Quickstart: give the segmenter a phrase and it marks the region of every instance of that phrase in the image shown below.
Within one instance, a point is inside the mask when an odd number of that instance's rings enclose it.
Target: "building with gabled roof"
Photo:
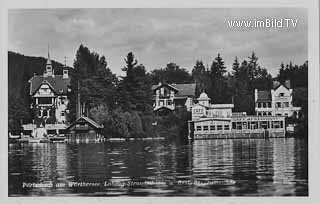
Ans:
[[[154,85],[152,86],[153,98],[154,103],[153,104],[154,111],[160,111],[167,110],[172,111],[179,107],[181,107],[186,106],[188,111],[190,111],[193,104],[193,102],[195,95],[196,89],[196,85],[195,83],[185,84],[175,84],[159,83],[158,85]]]
[[[279,137],[285,137],[285,117],[281,116],[249,116],[244,112],[231,112],[235,105],[231,104],[214,104],[210,102],[210,99],[204,91],[197,100],[199,102],[191,106],[191,119],[188,123],[188,139],[213,139],[256,138]]]
[[[104,138],[102,134],[103,125],[98,124],[98,123],[91,119],[85,116],[80,116],[77,120],[72,123],[66,130],[67,130],[67,140],[70,142],[78,142],[76,143],[85,142],[99,142],[103,140]]]
[[[55,132],[59,133],[59,130],[64,130],[67,126],[68,121],[66,115],[68,111],[67,109],[68,101],[69,103],[68,95],[71,91],[69,87],[70,83],[70,79],[67,67],[64,66],[62,75],[55,75],[53,66],[52,65],[49,52],[43,75],[35,75],[28,81],[30,85],[30,89],[29,93],[31,98],[31,108],[34,113],[33,123],[24,125],[24,130],[33,130],[41,125],[45,125],[48,130],[48,134],[55,134]]]
[[[290,80],[286,80],[283,84],[278,81],[274,81],[273,84],[273,88],[270,90],[259,90],[255,89],[255,107],[256,115],[259,116],[265,115],[280,116],[284,116],[289,117],[293,116],[298,117],[301,110],[301,107],[294,107],[293,104],[293,99],[292,95],[293,91],[290,84]]]

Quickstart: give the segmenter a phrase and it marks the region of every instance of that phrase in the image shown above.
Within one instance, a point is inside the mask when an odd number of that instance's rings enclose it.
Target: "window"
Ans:
[[[263,103],[263,108],[266,108],[267,103]]]
[[[242,125],[243,129],[247,129],[247,122],[242,122]]]
[[[224,125],[224,130],[229,130],[229,125]]]
[[[203,126],[203,130],[206,131],[208,131],[208,126]]]
[[[242,130],[242,123],[241,122],[237,122],[236,125],[236,129],[238,130]]]
[[[42,117],[42,111],[39,111],[38,114],[39,117]]]
[[[49,116],[48,111],[49,113],[48,109],[47,111],[43,111],[43,115],[44,117]]]
[[[258,102],[257,105],[257,107],[261,108],[259,107],[261,107],[261,103]]]
[[[284,93],[280,93],[279,96],[280,97],[284,97]]]
[[[284,102],[284,107],[289,107],[289,102]]]
[[[41,97],[39,98],[38,99],[38,103],[41,104],[52,104],[52,99],[49,97]]]
[[[222,130],[222,125],[218,125],[217,128],[217,130]]]
[[[172,105],[172,101],[170,100],[168,100],[168,105]]]
[[[61,116],[65,116],[65,113],[63,112],[61,112]]]
[[[281,102],[277,102],[276,105],[277,108],[281,108]]]
[[[271,102],[266,103],[269,105],[266,107],[271,108]]]
[[[258,128],[258,124],[257,123],[259,122],[253,121],[255,122],[250,122],[250,129],[257,129]]]
[[[260,126],[261,124],[261,128],[266,129],[268,128],[268,122],[266,121],[261,121]]]
[[[276,129],[281,127],[281,125],[279,121],[273,121],[272,124],[272,128],[276,128]]]
[[[211,125],[210,128],[210,130],[215,130],[215,125]]]
[[[164,95],[164,88],[161,88],[160,91],[160,95]]]
[[[197,131],[201,131],[202,130],[201,126],[197,126],[196,130],[197,128]]]
[[[198,113],[202,114],[203,113],[203,109],[195,109],[192,111],[196,114]]]

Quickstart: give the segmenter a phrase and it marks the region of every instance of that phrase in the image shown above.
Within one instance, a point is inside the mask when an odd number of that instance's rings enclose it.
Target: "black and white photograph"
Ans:
[[[309,9],[301,7],[245,7],[157,8],[77,8],[7,8],[7,83],[7,109],[7,130],[4,137],[7,144],[7,178],[8,197],[115,197],[145,197],[149,196],[162,197],[246,197],[308,197],[310,193],[310,137],[318,135],[310,134],[310,115],[317,114],[310,104],[311,84],[310,69],[320,69],[310,66]]]

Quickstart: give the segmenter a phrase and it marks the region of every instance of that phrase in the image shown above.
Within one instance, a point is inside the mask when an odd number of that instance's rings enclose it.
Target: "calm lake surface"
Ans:
[[[149,196],[308,196],[308,162],[307,141],[302,139],[282,138],[265,140],[260,139],[212,140],[199,140],[187,145],[176,144],[163,141],[141,141],[117,142],[98,144],[69,144],[61,143],[51,144],[47,143],[35,144],[9,144],[9,196]]]

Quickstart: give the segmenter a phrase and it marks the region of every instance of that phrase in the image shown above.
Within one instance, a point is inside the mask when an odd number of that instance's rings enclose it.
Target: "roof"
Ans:
[[[53,90],[56,94],[67,94],[68,90],[68,86],[70,85],[70,78],[63,78],[63,75],[59,75],[49,76],[44,77],[43,75],[35,75],[37,76],[33,76],[29,81],[30,85],[30,95],[34,95],[35,93],[43,83],[48,83]]]
[[[192,107],[199,106],[205,107],[207,109],[223,109],[234,108],[234,104],[211,104],[208,106],[198,103],[197,104],[193,104]]]
[[[261,102],[270,101],[272,100],[271,96],[271,92],[269,91],[258,91],[258,93],[257,102]]]
[[[89,123],[90,124],[94,127],[98,129],[102,129],[103,127],[103,125],[98,124],[98,123],[91,119],[87,117],[83,116],[82,116],[75,121],[68,127],[66,128],[68,129],[74,125],[82,119]]]
[[[93,120],[87,117],[83,116],[78,119],[79,120],[81,118],[85,119],[88,123],[92,124],[94,127],[98,128],[102,128],[104,127]]]
[[[273,89],[276,89],[282,85],[286,88],[289,89],[291,88],[291,84],[290,80],[287,80],[283,83],[278,82],[280,81],[273,81]]]
[[[160,87],[164,85],[166,85],[177,90],[177,93],[174,95],[178,97],[181,96],[195,96],[196,86],[196,84],[194,83],[190,83],[188,84],[165,84],[153,85],[152,88],[153,91]]]
[[[210,99],[206,93],[204,92],[202,92],[199,97],[198,100],[210,100]]]

